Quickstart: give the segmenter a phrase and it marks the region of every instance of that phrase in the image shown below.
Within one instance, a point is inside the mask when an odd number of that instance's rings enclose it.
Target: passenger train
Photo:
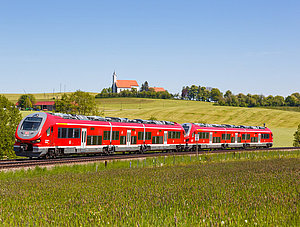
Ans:
[[[191,123],[178,124],[174,122],[136,119],[132,120],[125,118],[90,116],[40,112],[31,114],[24,118],[18,126],[15,134],[16,140],[14,146],[14,150],[17,156],[53,158],[59,156],[77,154],[110,154],[118,152],[130,152],[143,153],[147,151],[190,151],[198,149],[209,149],[259,147],[271,147],[273,143],[273,135],[270,129],[264,127],[252,126],[219,125],[213,124]]]

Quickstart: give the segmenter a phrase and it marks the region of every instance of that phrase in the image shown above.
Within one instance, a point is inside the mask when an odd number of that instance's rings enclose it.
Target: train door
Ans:
[[[81,135],[81,148],[85,148],[86,147],[86,143],[87,139],[86,141],[87,137],[87,129],[86,128],[82,128]]]
[[[126,143],[129,148],[131,141],[130,143],[131,139],[131,130],[127,130],[127,143]]]
[[[164,145],[168,144],[167,143],[168,133],[168,131],[164,131]]]
[[[258,143],[261,143],[261,134],[259,132],[258,137]]]
[[[213,137],[213,132],[210,132],[209,143],[212,143]]]
[[[235,143],[237,143],[238,139],[238,133],[235,133]]]

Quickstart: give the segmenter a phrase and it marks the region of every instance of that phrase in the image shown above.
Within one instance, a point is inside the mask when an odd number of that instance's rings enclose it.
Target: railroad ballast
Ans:
[[[117,152],[130,152],[143,153],[147,151],[189,151],[199,149],[237,148],[256,147],[271,147],[273,143],[273,135],[270,129],[265,127],[253,126],[218,125],[214,124],[190,123],[179,124],[174,122],[136,119],[132,120],[125,118],[91,116],[87,116],[55,113],[46,113],[42,112],[30,114],[21,121],[15,133],[16,141],[14,147],[15,152],[17,156],[32,157],[54,157],[73,154],[111,154]]]

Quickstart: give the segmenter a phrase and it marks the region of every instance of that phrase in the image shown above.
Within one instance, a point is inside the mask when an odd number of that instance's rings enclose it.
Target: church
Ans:
[[[117,77],[116,72],[114,72],[112,78],[113,76],[112,87],[112,92],[115,93],[119,93],[124,90],[131,90],[133,88],[137,89],[138,92],[139,90],[139,86],[136,80],[117,80]]]

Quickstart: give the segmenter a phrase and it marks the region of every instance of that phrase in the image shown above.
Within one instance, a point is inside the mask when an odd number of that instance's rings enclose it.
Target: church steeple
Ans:
[[[112,91],[113,93],[117,93],[117,89],[116,85],[117,77],[115,70],[112,76],[113,77],[112,84]]]

